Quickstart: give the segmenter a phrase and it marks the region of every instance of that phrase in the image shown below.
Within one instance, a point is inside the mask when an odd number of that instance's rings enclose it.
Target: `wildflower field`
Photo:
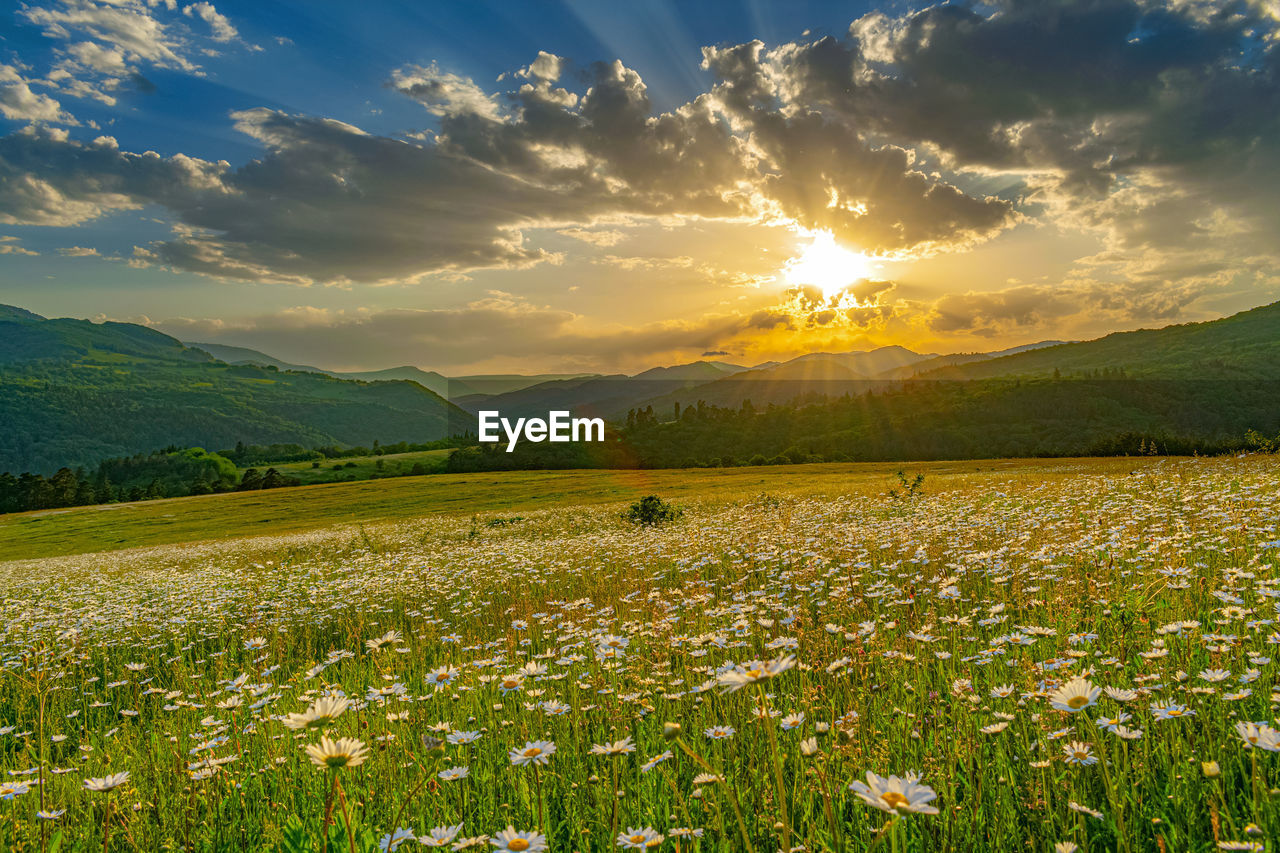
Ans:
[[[883,471],[835,473],[819,493],[793,472],[762,472],[753,491],[681,491],[682,516],[650,528],[622,520],[627,503],[542,500],[499,512],[456,512],[273,535],[0,563],[0,850],[17,851],[619,850],[1127,850],[1264,850],[1280,832],[1280,733],[1272,729],[1280,637],[1280,468],[1272,456],[1209,459],[1050,460],[972,474],[929,471],[918,496]],[[306,502],[308,488],[278,498]]]

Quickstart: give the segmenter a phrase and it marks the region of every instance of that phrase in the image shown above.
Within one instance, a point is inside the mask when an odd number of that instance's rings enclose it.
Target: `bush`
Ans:
[[[670,504],[655,495],[649,495],[632,504],[622,516],[624,520],[632,523],[647,526],[656,526],[680,518],[683,514],[683,510]]]

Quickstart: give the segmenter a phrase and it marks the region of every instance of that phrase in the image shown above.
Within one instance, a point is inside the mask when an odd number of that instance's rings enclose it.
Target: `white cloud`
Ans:
[[[74,123],[74,119],[63,110],[59,102],[50,96],[33,92],[30,87],[30,81],[23,76],[17,67],[0,63],[0,115],[9,120],[35,122]]]
[[[217,56],[219,51],[211,46],[240,41],[237,31],[228,18],[207,1],[188,5],[179,14],[177,3],[136,0],[56,0],[44,6],[24,6],[17,12],[19,19],[41,28],[46,37],[60,44],[54,49],[55,62],[30,83],[46,86],[66,96],[115,105],[119,89],[143,79],[141,72],[152,67],[202,74],[197,56]],[[72,123],[71,117],[63,112],[57,119],[47,118],[47,103],[39,120]]]
[[[0,237],[0,254],[5,254],[27,256],[39,256],[38,252],[27,249],[19,245],[19,238],[14,236],[6,235]]]
[[[196,16],[205,21],[210,27],[215,41],[227,42],[237,38],[238,34],[236,29],[225,16],[218,12],[210,2],[198,2],[185,7],[183,11],[186,16]]]
[[[399,90],[422,102],[429,112],[438,116],[475,116],[495,121],[502,120],[501,111],[497,101],[469,78],[441,70],[433,63],[427,66],[408,66],[394,71],[392,79],[393,85]]]

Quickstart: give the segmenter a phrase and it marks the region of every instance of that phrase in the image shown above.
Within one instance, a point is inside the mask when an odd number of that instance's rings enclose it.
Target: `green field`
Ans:
[[[907,498],[892,465],[818,465],[678,471],[581,471],[402,478],[28,514],[0,522],[0,575],[0,849],[8,851],[362,851],[418,849],[756,851],[1197,851],[1270,848],[1280,830],[1280,734],[1273,727],[1280,590],[1280,467],[1275,456],[983,462],[908,466],[925,475],[922,494]],[[675,502],[684,516],[659,527],[634,527],[619,516],[629,501],[654,492]]]
[[[435,450],[329,459],[302,462],[268,463],[252,466],[261,472],[272,467],[284,475],[298,479],[304,484],[326,483],[344,480],[357,481],[377,478],[409,475],[415,465],[422,465],[428,474],[442,469],[452,449]],[[247,469],[243,467],[238,470],[241,475]]]
[[[741,498],[772,489],[798,495],[874,494],[887,492],[898,469],[927,473],[933,489],[961,488],[980,484],[1069,476],[1075,467],[1066,463],[1023,460],[983,460],[978,462],[837,464],[720,469],[536,471],[406,477],[370,482],[324,484],[303,488],[256,491],[40,511],[0,516],[0,559],[27,559],[135,547],[304,531],[332,525],[415,518],[440,512],[458,515],[633,500],[655,491],[667,497],[712,499]],[[1086,463],[1099,472],[1128,472],[1150,464],[1149,460],[1097,459]],[[310,470],[310,462],[275,466],[292,477]],[[429,451],[405,456],[443,455],[449,451]]]

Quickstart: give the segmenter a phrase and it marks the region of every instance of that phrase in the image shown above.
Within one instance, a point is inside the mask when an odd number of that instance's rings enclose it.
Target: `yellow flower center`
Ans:
[[[756,669],[745,671],[745,675],[750,678],[755,679],[759,678],[762,674],[762,670]]]
[[[1086,696],[1074,696],[1066,702],[1067,706],[1075,710],[1077,710],[1083,707],[1087,704],[1088,700]]]
[[[527,757],[531,758],[541,754],[542,750],[536,747],[532,747],[527,749],[523,752],[524,757]]]
[[[896,809],[909,804],[909,800],[900,793],[890,791],[881,794],[881,799],[891,808]]]
[[[510,841],[508,845],[508,849],[514,851],[522,851],[526,850],[530,847],[530,843],[526,840],[522,838],[517,838]]]
[[[644,843],[646,839],[644,835],[631,835],[628,840],[633,843]]]

